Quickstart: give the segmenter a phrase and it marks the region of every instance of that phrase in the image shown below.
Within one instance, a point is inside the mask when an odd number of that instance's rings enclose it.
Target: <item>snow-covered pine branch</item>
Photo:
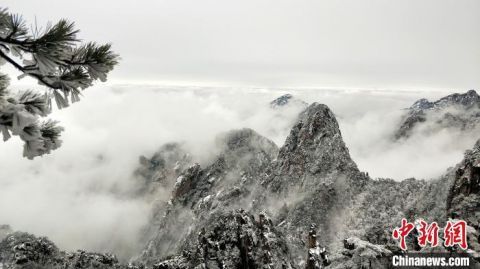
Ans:
[[[5,142],[13,135],[17,135],[25,142],[24,149],[24,156],[30,159],[48,153],[61,145],[60,134],[63,130],[56,122],[49,119],[43,120],[51,111],[51,99],[55,100],[58,108],[65,108],[72,102],[78,101],[82,90],[91,86],[95,80],[106,81],[107,75],[118,62],[119,57],[111,49],[111,44],[99,45],[93,42],[81,44],[77,36],[78,32],[73,23],[66,20],[61,20],[53,25],[49,25],[43,30],[37,28],[31,31],[26,26],[24,19],[19,15],[9,13],[7,9],[0,9],[0,65],[7,63],[12,65],[23,74],[20,77],[28,76],[37,80],[39,84],[49,88],[44,92],[29,90],[14,93],[8,90],[9,79],[5,74],[0,74],[0,132]]]

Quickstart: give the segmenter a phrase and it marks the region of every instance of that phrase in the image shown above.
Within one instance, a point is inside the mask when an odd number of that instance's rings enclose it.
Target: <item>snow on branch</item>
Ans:
[[[24,151],[24,156],[30,158],[43,155],[59,147],[61,143],[59,137],[64,128],[57,126],[56,122],[49,120],[41,122],[40,117],[46,117],[51,111],[51,100],[54,99],[59,110],[68,106],[72,102],[80,101],[81,91],[93,85],[95,80],[106,81],[108,74],[118,62],[119,56],[112,51],[110,44],[99,45],[93,42],[82,44],[77,36],[79,30],[75,29],[74,23],[63,19],[54,24],[50,24],[43,30],[36,27],[32,30],[28,29],[22,16],[9,13],[7,9],[0,9],[0,65],[7,63],[13,66],[23,74],[19,78],[27,76],[34,78],[41,85],[45,86],[49,89],[44,93],[28,90],[13,94],[7,90],[9,80],[7,76],[0,74],[0,131],[5,142],[13,135],[17,135],[25,142]]]

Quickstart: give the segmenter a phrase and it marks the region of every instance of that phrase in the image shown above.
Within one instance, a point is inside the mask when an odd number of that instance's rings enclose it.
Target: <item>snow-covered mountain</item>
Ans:
[[[451,128],[463,130],[471,130],[480,125],[480,97],[474,89],[462,94],[457,93],[449,95],[431,103],[426,99],[421,99],[415,102],[407,111],[398,130],[396,131],[395,136],[398,139],[408,137],[414,130],[423,126],[429,131],[437,132],[443,129]]]
[[[294,104],[295,105],[297,105],[306,107],[309,105],[304,101],[302,100],[297,98],[291,94],[287,94],[283,95],[270,102],[270,107],[275,109]]]
[[[0,262],[10,268],[89,268],[153,268],[157,269],[196,268],[387,268],[391,261],[388,257],[401,251],[391,236],[393,228],[399,225],[402,217],[412,221],[420,218],[430,221],[436,221],[442,226],[450,217],[465,219],[469,226],[469,254],[479,262],[480,245],[477,238],[480,233],[480,140],[465,156],[463,161],[440,178],[429,181],[410,179],[399,182],[387,179],[374,180],[358,169],[345,144],[334,114],[325,104],[312,103],[300,114],[285,142],[280,148],[267,138],[250,129],[240,129],[221,134],[216,139],[219,150],[213,160],[200,162],[180,143],[167,144],[151,157],[141,157],[139,167],[135,172],[139,187],[132,191],[132,195],[146,196],[154,204],[149,226],[145,230],[145,249],[128,265],[121,265],[112,255],[83,252],[62,252],[49,240],[22,233],[8,233],[0,244]],[[410,109],[417,111],[434,110],[450,106],[445,104],[456,103],[473,107],[478,103],[473,91],[464,95],[453,95],[432,103],[422,101]],[[409,249],[424,251],[414,240],[408,240]]]

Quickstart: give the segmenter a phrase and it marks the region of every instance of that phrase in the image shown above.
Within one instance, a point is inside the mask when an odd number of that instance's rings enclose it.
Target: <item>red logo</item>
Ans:
[[[435,221],[429,224],[423,220],[417,221],[417,226],[403,218],[402,221],[401,226],[394,229],[392,234],[393,238],[399,240],[399,245],[402,250],[407,250],[406,238],[415,228],[418,233],[418,243],[421,247],[425,247],[429,244],[433,247],[439,246],[438,245],[439,226]],[[443,231],[444,247],[452,247],[456,245],[463,249],[467,249],[468,248],[466,236],[466,229],[467,225],[465,221],[461,220],[457,221],[448,221]]]
[[[409,224],[405,218],[402,219],[402,224],[400,228],[397,228],[393,230],[393,234],[392,234],[394,239],[400,239],[400,247],[402,250],[406,250],[407,248],[405,239],[414,228],[415,227],[414,224],[410,223]]]
[[[445,241],[444,245],[447,247],[451,247],[457,244],[463,249],[467,249],[468,245],[467,246],[466,231],[466,222],[462,220],[461,220],[454,223],[453,223],[449,221],[444,229],[444,237]]]
[[[433,248],[434,247],[438,246],[438,234],[439,228],[437,223],[435,222],[431,223],[430,225],[426,222],[422,220],[419,221],[420,226],[418,229],[419,233],[418,242],[421,247],[426,247],[429,242]]]

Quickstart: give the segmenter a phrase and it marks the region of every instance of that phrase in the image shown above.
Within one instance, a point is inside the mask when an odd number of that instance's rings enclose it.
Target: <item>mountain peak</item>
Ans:
[[[475,105],[480,106],[480,97],[475,90],[472,89],[463,94],[459,93],[455,93],[442,98],[435,102],[434,101],[434,106],[440,108],[442,108],[453,105],[462,106],[468,109],[469,108]]]
[[[480,108],[480,97],[475,90],[472,89],[464,93],[456,93],[448,95],[432,102],[424,98],[418,100],[408,109],[408,113],[405,115],[401,125],[395,134],[396,139],[409,136],[414,128],[420,124],[430,120],[433,125],[433,127],[440,128],[460,127],[463,130],[476,126],[480,120],[480,113],[475,110]],[[429,119],[429,116],[433,116],[434,120]]]
[[[319,184],[319,180],[330,178],[334,181],[338,174],[348,171],[352,171],[359,172],[356,165],[351,158],[348,150],[342,138],[338,123],[332,111],[324,104],[312,103],[305,111],[301,113],[297,122],[292,129],[283,147],[280,149],[278,157],[274,165],[275,175],[271,179],[272,189],[286,188],[285,181],[290,182],[286,185],[295,185],[307,188]]]
[[[300,147],[304,147],[316,142],[317,142],[316,138],[319,136],[323,137],[327,136],[332,137],[337,136],[341,136],[338,124],[333,113],[331,111],[325,104],[312,103],[305,111],[300,114],[299,119],[291,131],[285,143],[280,152],[280,158],[285,154],[299,149]]]
[[[480,97],[475,90],[472,89],[464,93],[457,93],[451,94],[441,98],[436,101],[432,102],[424,98],[417,100],[410,108],[410,110],[417,111],[421,110],[436,109],[442,109],[449,106],[459,105],[468,108],[468,107],[476,104],[480,105]]]
[[[308,106],[308,104],[302,100],[295,97],[291,94],[285,94],[281,96],[270,102],[270,107],[275,109],[278,108],[293,104],[298,105],[304,106],[304,107]]]
[[[429,109],[433,107],[433,103],[428,100],[429,99],[423,98],[418,100],[410,107],[410,110],[420,110]]]
[[[476,91],[473,89],[470,90],[466,93],[469,95],[478,95]]]

